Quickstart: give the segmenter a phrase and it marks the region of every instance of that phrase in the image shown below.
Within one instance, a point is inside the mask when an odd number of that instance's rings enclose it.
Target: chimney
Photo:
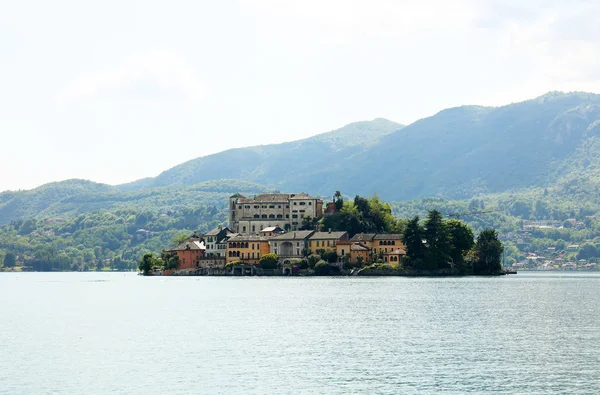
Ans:
[[[329,235],[330,233],[331,235],[331,231],[332,231],[330,227],[328,230]]]

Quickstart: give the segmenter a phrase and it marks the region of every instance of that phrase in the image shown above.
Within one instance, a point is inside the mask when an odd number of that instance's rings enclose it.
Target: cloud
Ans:
[[[80,76],[70,83],[58,96],[58,103],[65,103],[107,97],[140,95],[144,97],[156,96],[160,97],[171,96],[181,97],[193,101],[204,100],[206,93],[205,89],[198,80],[192,67],[179,55],[170,51],[156,50],[149,52],[133,54],[116,67]]]

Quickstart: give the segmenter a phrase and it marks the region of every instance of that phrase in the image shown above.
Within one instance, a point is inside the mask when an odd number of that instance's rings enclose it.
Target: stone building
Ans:
[[[300,258],[304,257],[304,250],[308,248],[308,239],[316,232],[311,230],[306,231],[294,231],[282,234],[271,238],[269,242],[270,246],[270,251],[278,256],[282,262],[287,259]]]
[[[231,237],[235,235],[229,228],[220,226],[203,235],[203,239],[206,248],[205,252],[206,256],[211,257],[225,257],[226,253],[226,240]]]
[[[248,198],[238,193],[229,198],[229,228],[234,232],[245,234],[255,234],[266,228],[278,226],[287,231],[300,229],[305,218],[320,218],[323,214],[323,201],[304,193],[294,194],[266,194],[258,195],[252,198]]]
[[[318,250],[322,249],[331,252],[336,252],[336,244],[340,241],[348,241],[348,233],[344,231],[332,231],[330,230],[326,232],[315,232],[309,239],[308,248],[311,254],[316,254]]]

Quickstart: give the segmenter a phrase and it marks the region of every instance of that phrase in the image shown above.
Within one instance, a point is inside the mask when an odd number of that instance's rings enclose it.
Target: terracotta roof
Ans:
[[[307,230],[309,231],[296,231],[284,233],[273,237],[272,240],[278,240],[276,241],[285,240],[303,240],[308,238],[315,232],[311,230]]]
[[[361,234],[357,234],[351,238],[351,241],[372,241],[376,235],[377,234],[365,233],[359,233]]]
[[[400,240],[402,239],[402,235],[400,234],[375,234],[374,240]]]
[[[336,231],[334,232],[315,232],[310,238],[310,240],[338,240],[343,238],[347,238],[347,232],[343,231]]]

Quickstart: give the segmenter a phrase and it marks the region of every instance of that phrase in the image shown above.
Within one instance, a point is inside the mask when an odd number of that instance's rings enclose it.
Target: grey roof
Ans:
[[[261,230],[261,232],[270,232],[283,231],[283,229],[278,226],[270,226],[272,227],[268,227]]]
[[[369,251],[371,250],[367,247],[363,245],[359,244],[351,244],[350,248],[352,252],[353,251]]]
[[[291,194],[290,196],[290,200],[295,199],[317,199],[303,192],[301,193],[295,194]]]
[[[374,240],[400,240],[402,239],[402,235],[400,234],[376,234],[374,238]]]
[[[195,250],[205,250],[205,248],[204,243],[197,240],[188,240],[181,243],[174,248],[169,251],[171,251]]]
[[[271,240],[278,240],[276,241],[285,240],[303,240],[308,238],[315,232],[311,230],[307,230],[309,231],[294,231],[285,233],[272,237]]]
[[[267,203],[272,202],[279,203],[283,203],[287,202],[290,196],[289,194],[263,194],[255,196],[254,198],[245,198],[243,197],[238,199],[238,204],[259,203]]]
[[[228,232],[232,232],[231,231],[229,228],[221,226],[213,229],[205,234],[205,236],[216,236],[224,229],[228,231]]]
[[[270,240],[270,238],[265,236],[253,235],[237,235],[232,237],[228,240],[229,242],[246,241],[252,242],[253,240],[254,242],[261,241],[266,241]]]
[[[372,233],[359,233],[352,237],[350,241],[371,241],[375,238],[376,234]]]
[[[310,240],[339,240],[343,238],[347,238],[347,232],[343,231],[336,231],[334,232],[315,232],[310,238]]]

